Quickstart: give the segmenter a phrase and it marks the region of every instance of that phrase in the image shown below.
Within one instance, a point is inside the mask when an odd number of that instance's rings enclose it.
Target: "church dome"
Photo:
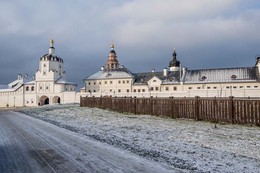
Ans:
[[[177,54],[175,50],[174,50],[173,54],[171,55],[173,55],[173,59],[169,62],[169,67],[180,67],[180,61],[178,61],[176,57],[177,57]]]

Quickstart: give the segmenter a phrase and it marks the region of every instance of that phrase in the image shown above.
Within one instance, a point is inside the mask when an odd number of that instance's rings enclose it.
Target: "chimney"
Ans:
[[[168,74],[167,68],[164,68],[163,71],[163,75],[166,79],[167,77],[167,72]]]
[[[22,79],[22,75],[20,74],[18,74],[18,80],[21,80]]]

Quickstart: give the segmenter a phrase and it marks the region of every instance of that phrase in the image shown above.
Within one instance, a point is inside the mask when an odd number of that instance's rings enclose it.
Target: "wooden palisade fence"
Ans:
[[[174,118],[183,118],[216,122],[225,122],[239,124],[250,124],[260,126],[260,100],[256,99],[237,99],[233,97],[225,98],[202,98],[198,97],[192,98],[131,98],[127,97],[123,98],[115,97],[81,97],[80,102],[80,106],[85,107],[94,107],[111,110],[119,112],[126,112],[136,114],[148,114],[153,115],[164,116]]]

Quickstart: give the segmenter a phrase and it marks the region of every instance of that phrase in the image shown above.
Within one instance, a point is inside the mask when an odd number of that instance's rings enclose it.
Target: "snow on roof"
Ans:
[[[66,84],[77,85],[75,83],[71,82],[69,82],[65,79],[61,77],[62,78],[60,78],[54,82],[57,84]]]
[[[6,92],[15,91],[23,85],[23,80],[16,80],[12,82],[7,85],[1,85],[0,90],[0,92]]]
[[[238,68],[227,68],[211,69],[191,70],[187,70],[186,73],[184,82],[187,83],[204,83],[223,82],[240,82],[257,81],[258,79],[256,73],[257,75],[256,68],[254,67],[240,67]]]
[[[118,68],[120,69],[109,70],[99,71],[96,73],[87,78],[86,79],[86,80],[103,79],[110,79],[127,78],[133,78],[133,75],[128,69],[124,68]]]
[[[162,80],[164,84],[175,83],[179,82],[180,80],[180,71],[169,71],[167,72],[167,76],[164,76],[163,72],[162,71],[160,72],[151,72],[137,73],[133,74],[135,75],[135,80],[134,84],[143,84],[148,82],[151,78],[155,76]]]

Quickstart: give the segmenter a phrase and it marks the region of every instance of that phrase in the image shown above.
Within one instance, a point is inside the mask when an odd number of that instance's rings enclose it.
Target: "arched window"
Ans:
[[[29,91],[29,86],[26,86],[26,91]]]
[[[32,86],[31,89],[31,91],[34,91],[34,86]]]

